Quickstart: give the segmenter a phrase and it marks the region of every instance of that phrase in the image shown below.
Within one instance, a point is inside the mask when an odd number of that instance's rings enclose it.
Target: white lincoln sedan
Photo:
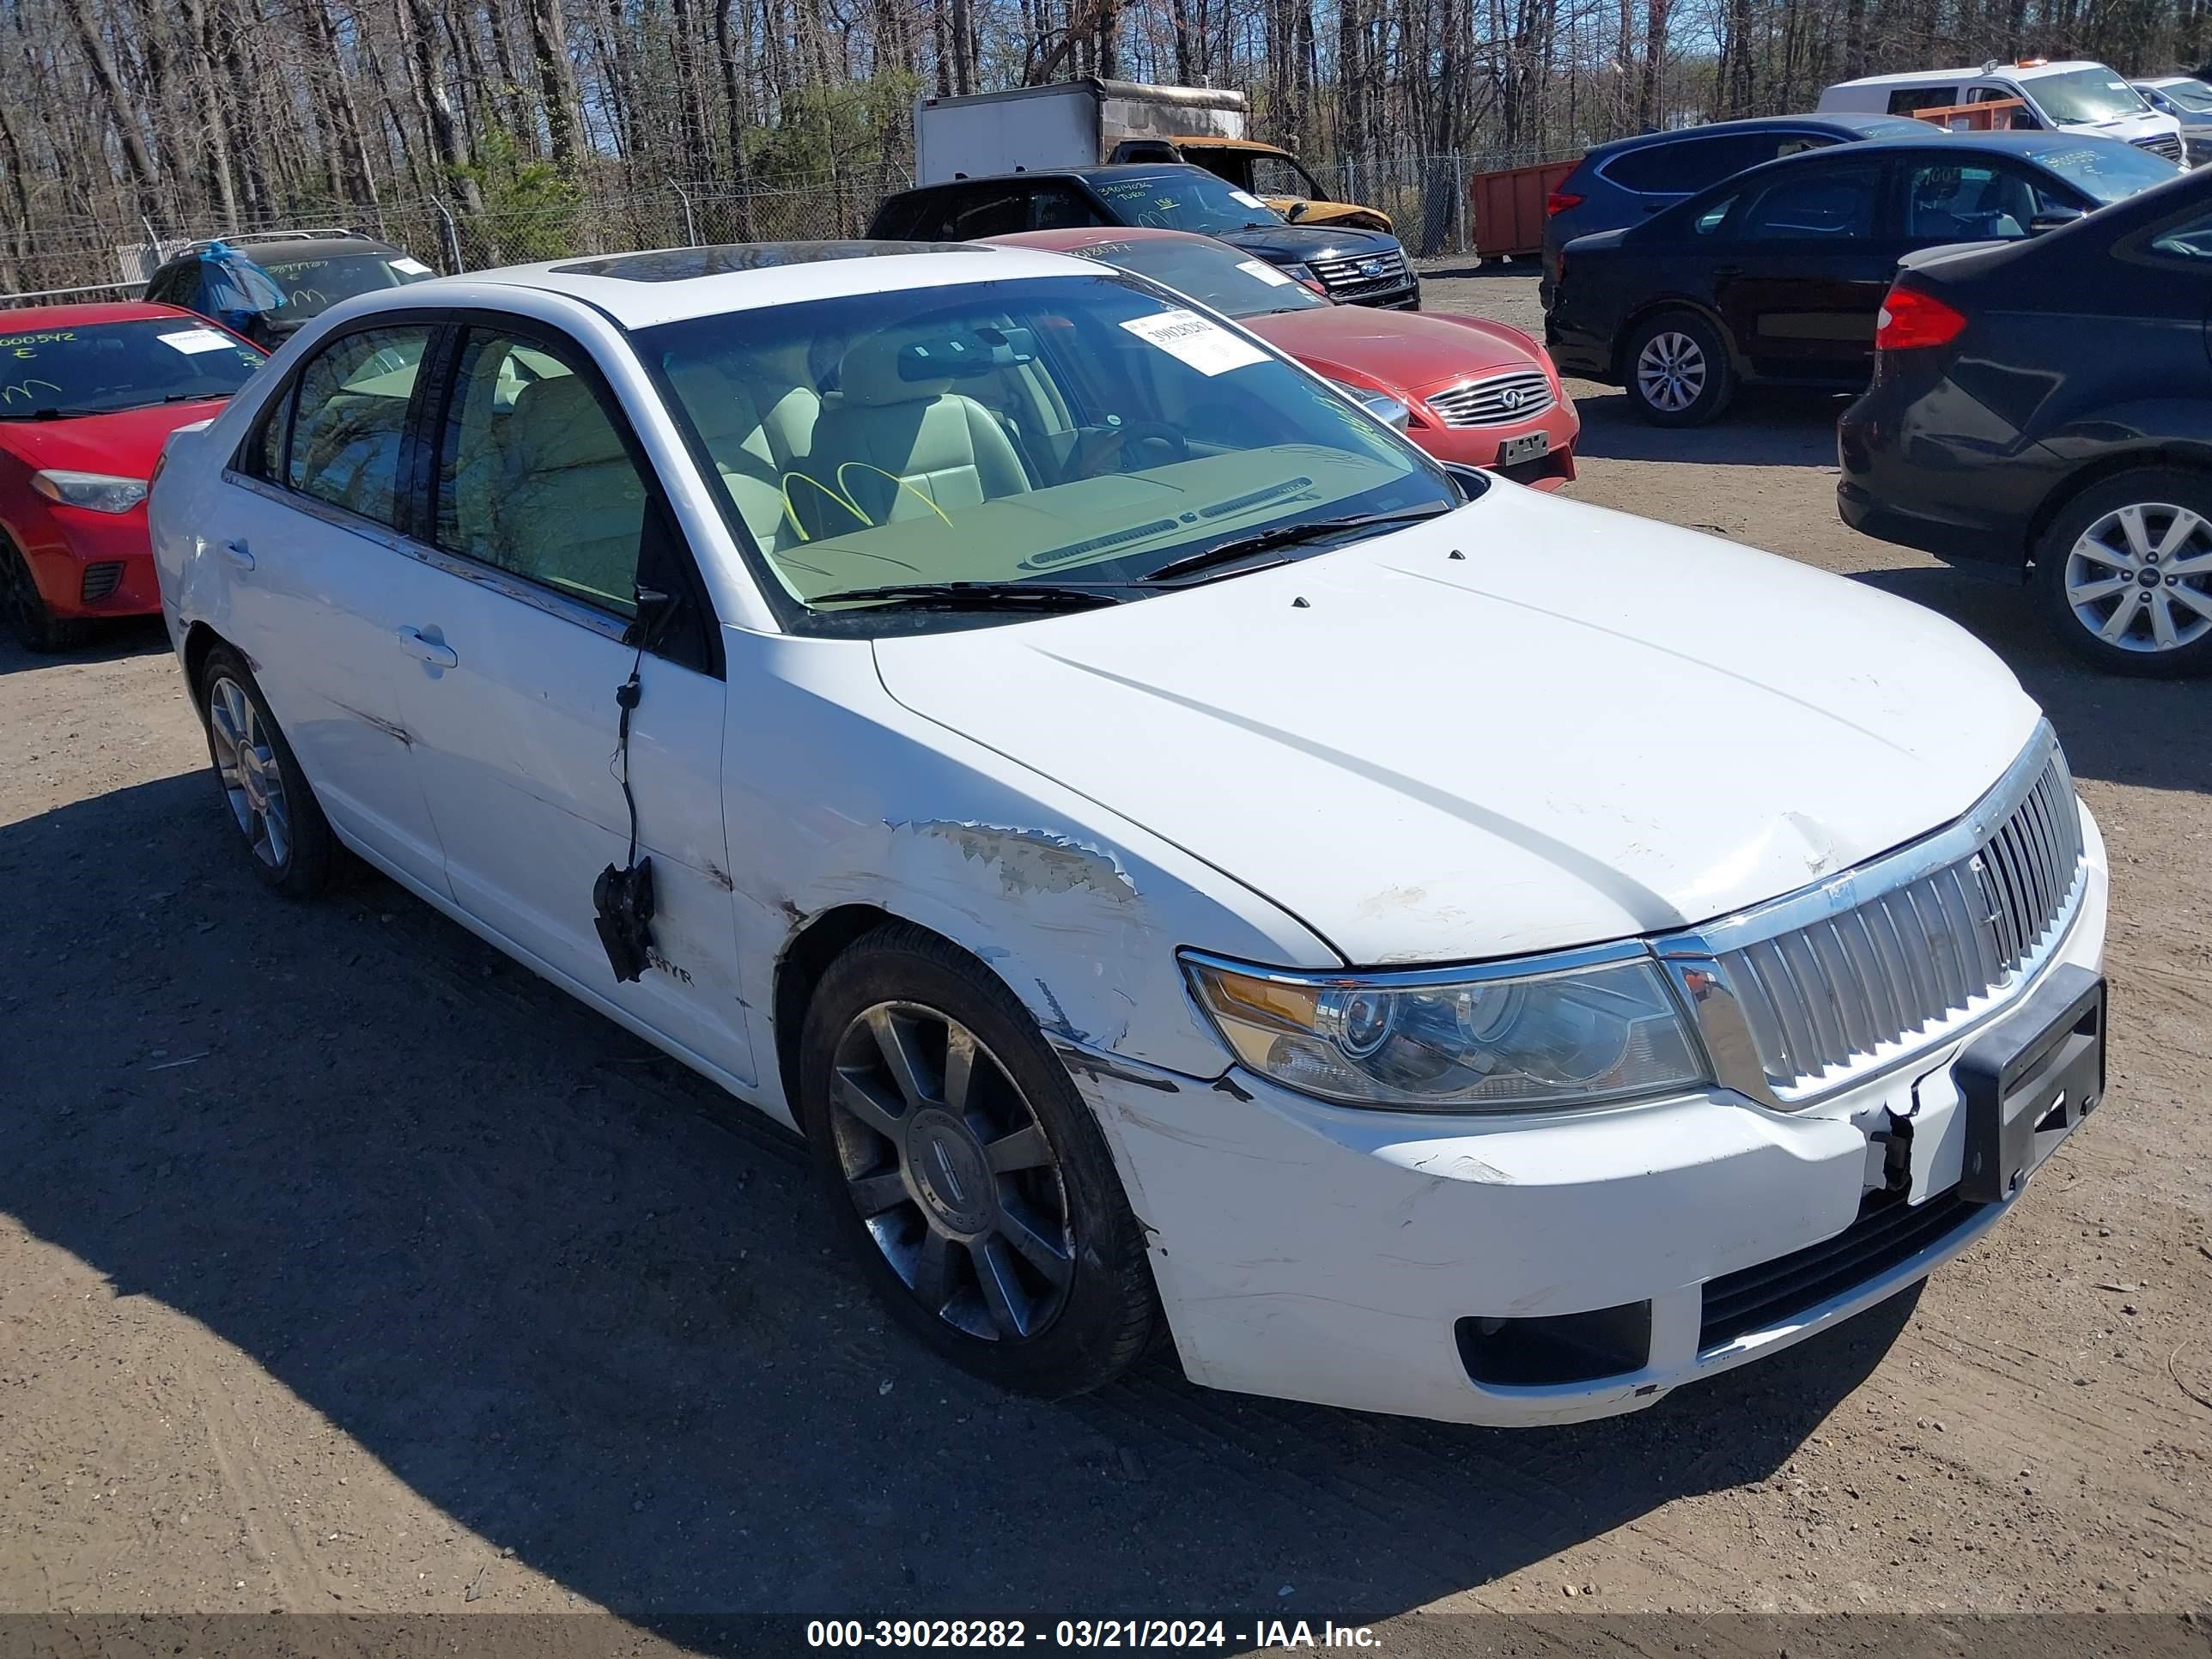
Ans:
[[[313,896],[356,858],[804,1137],[863,1272],[923,1340],[998,1382],[1052,1395],[1105,1383],[1164,1337],[1200,1383],[1469,1423],[1553,1423],[1626,1410],[1806,1337],[1913,1283],[1990,1228],[2103,1091],[2106,860],[2048,725],[1995,657],[1927,611],[1765,554],[1444,468],[1237,326],[1139,278],[1042,252],[833,243],[642,252],[439,280],[345,303],[310,324],[216,421],[172,442],[150,507],[166,616],[243,852],[279,893]]]

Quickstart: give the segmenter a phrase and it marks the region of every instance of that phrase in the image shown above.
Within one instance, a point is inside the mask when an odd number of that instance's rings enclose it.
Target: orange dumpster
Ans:
[[[1540,252],[1547,198],[1577,164],[1572,161],[1547,162],[1478,174],[1468,180],[1475,253],[1483,258],[1531,254]]]

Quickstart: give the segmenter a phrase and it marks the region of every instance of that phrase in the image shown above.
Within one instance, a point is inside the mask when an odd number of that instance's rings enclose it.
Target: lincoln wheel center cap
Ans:
[[[945,1111],[925,1109],[913,1114],[905,1135],[906,1166],[917,1196],[951,1234],[978,1235],[989,1230],[996,1211],[994,1184],[981,1143],[962,1119]]]

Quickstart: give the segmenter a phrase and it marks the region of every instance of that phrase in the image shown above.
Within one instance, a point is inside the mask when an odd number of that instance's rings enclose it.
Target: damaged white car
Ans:
[[[165,612],[242,847],[279,891],[310,895],[357,855],[554,982],[804,1134],[860,1261],[907,1325],[955,1361],[1007,1385],[1058,1394],[1107,1382],[1164,1334],[1200,1383],[1438,1419],[1510,1425],[1601,1416],[1785,1346],[1911,1284],[1989,1229],[2103,1091],[2106,855],[2047,724],[1996,658],[1932,613],[1776,557],[1438,466],[1332,388],[1222,319],[1096,264],[1017,250],[812,244],[640,253],[434,281],[334,307],[210,425],[174,440],[151,497]]]

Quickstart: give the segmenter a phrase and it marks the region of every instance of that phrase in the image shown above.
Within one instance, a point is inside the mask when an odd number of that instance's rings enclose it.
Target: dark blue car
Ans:
[[[1547,306],[1562,248],[1577,236],[1631,225],[1747,168],[1796,153],[1870,137],[1927,138],[1933,130],[1927,123],[1886,115],[1844,113],[1738,119],[1626,138],[1593,147],[1549,198],[1542,244],[1542,295]]]

